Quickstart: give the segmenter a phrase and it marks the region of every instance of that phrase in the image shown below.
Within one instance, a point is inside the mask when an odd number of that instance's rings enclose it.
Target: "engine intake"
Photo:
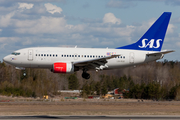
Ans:
[[[73,63],[57,62],[53,64],[53,68],[52,72],[57,73],[70,73],[74,72],[74,67]]]

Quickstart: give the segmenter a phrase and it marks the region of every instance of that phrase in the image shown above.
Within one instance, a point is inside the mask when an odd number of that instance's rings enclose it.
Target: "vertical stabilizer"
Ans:
[[[164,39],[167,29],[171,15],[171,12],[164,12],[154,23],[140,39],[135,43],[125,46],[116,48],[117,49],[129,49],[138,50],[155,51],[161,51],[162,46],[164,41]]]

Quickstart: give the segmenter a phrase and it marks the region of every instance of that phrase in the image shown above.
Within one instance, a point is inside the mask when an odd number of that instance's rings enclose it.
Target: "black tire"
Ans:
[[[85,72],[84,73],[83,71],[82,76],[84,79],[89,79],[90,78],[90,74]]]

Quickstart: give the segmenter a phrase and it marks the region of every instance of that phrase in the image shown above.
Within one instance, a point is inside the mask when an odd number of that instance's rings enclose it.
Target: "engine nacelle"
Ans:
[[[70,73],[74,72],[74,65],[71,63],[59,62],[57,62],[53,64],[53,68],[52,72],[57,73]]]

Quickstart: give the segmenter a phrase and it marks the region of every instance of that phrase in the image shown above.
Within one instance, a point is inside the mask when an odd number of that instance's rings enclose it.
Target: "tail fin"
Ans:
[[[164,12],[155,22],[147,31],[137,42],[126,46],[115,48],[118,49],[129,49],[138,50],[155,51],[161,51],[162,46],[164,41],[164,39],[166,32],[169,22],[171,16],[171,12]]]

